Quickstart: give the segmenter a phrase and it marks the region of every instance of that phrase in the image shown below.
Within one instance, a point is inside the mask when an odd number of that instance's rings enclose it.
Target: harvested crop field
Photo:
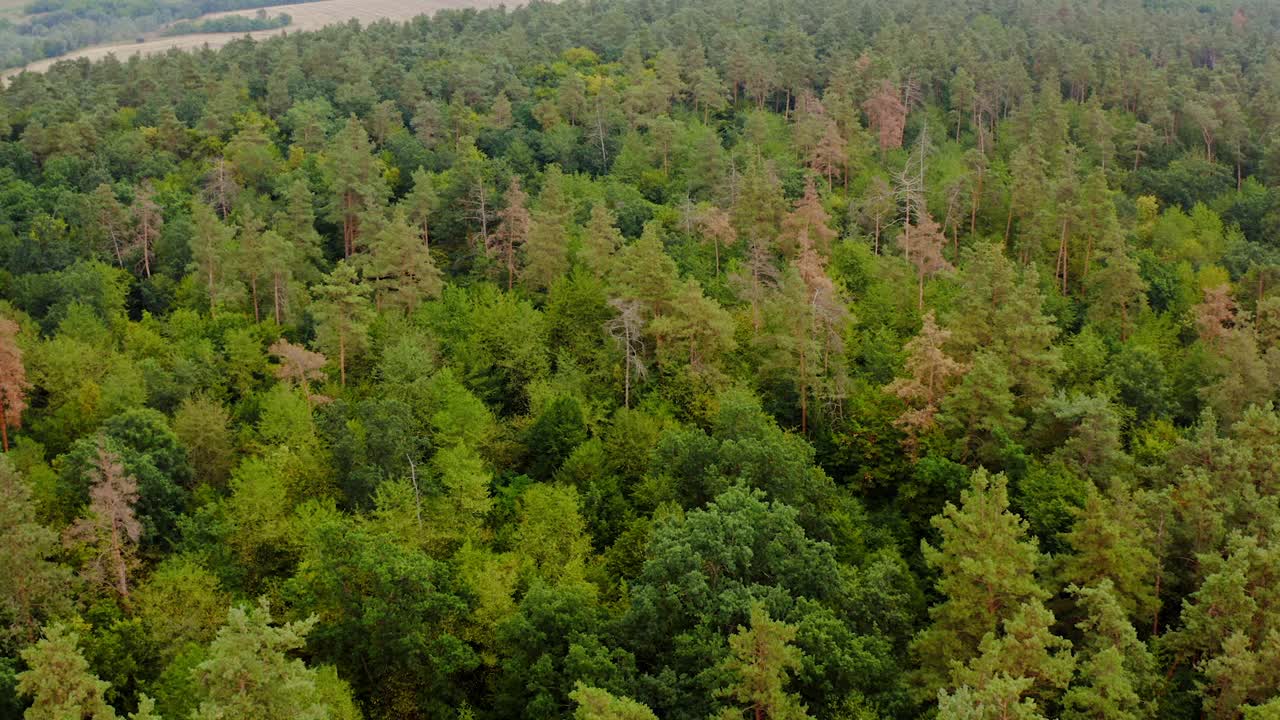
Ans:
[[[244,33],[205,33],[152,39],[141,42],[123,42],[81,49],[61,56],[31,63],[25,67],[5,71],[0,77],[9,77],[24,70],[41,71],[64,59],[86,58],[99,61],[112,53],[122,59],[137,54],[152,54],[174,49],[190,50],[204,46],[219,47],[234,39],[248,36],[259,39],[287,32],[314,30],[324,26],[356,20],[366,24],[382,19],[402,21],[424,14],[430,14],[442,9],[489,8],[505,4],[511,6],[521,3],[498,0],[322,0],[315,2],[275,6],[264,8],[269,15],[288,13],[293,19],[288,27]],[[230,15],[252,15],[256,9],[207,14],[200,19]]]

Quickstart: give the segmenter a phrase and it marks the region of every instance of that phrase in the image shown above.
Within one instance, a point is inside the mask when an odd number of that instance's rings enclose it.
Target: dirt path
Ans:
[[[244,33],[205,33],[161,38],[142,42],[122,42],[80,49],[58,57],[33,62],[23,67],[0,72],[0,78],[6,79],[25,70],[40,72],[65,59],[87,58],[96,62],[112,54],[122,60],[133,55],[162,53],[171,49],[191,50],[206,46],[217,48],[245,35],[260,39],[287,32],[314,30],[327,25],[344,23],[354,19],[366,24],[381,19],[401,21],[440,10],[472,7],[489,8],[504,4],[511,7],[522,3],[500,0],[321,0],[314,2],[275,6],[264,8],[269,15],[288,13],[293,19],[288,27]],[[254,15],[256,8],[205,15],[201,19],[232,15]]]

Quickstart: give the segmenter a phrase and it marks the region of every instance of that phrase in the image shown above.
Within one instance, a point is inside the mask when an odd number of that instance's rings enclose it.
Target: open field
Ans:
[[[497,0],[321,0],[317,2],[272,6],[264,9],[271,15],[287,12],[293,19],[288,27],[244,33],[207,33],[158,38],[140,42],[122,42],[80,49],[62,56],[33,62],[24,67],[5,71],[0,77],[6,78],[26,70],[39,72],[64,59],[86,58],[99,61],[112,53],[122,59],[133,55],[161,53],[174,48],[188,50],[204,46],[219,47],[234,39],[248,36],[259,39],[287,32],[314,30],[324,26],[356,20],[366,24],[380,19],[403,20],[444,9],[487,8],[504,4],[511,6],[520,3]],[[196,20],[231,15],[253,15],[255,8],[204,15]],[[0,15],[11,5],[15,11],[26,0],[0,0]]]
[[[22,15],[22,9],[28,0],[0,0],[0,18],[16,19]]]

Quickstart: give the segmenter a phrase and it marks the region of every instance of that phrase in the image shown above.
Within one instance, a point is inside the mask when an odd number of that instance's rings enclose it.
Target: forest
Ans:
[[[1280,716],[1280,94],[1280,5],[1266,0],[568,0],[322,30],[143,58],[65,61],[0,88],[0,718],[33,720],[392,720],[858,720],[928,718],[939,720],[1277,720]]]

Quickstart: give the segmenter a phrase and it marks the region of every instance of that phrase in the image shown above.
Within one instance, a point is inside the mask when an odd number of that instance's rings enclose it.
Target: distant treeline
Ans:
[[[166,28],[162,34],[168,36],[204,33],[239,33],[280,28],[288,26],[293,18],[285,12],[275,16],[268,16],[264,10],[259,10],[254,16],[234,15],[195,21],[181,21]]]
[[[33,61],[56,56],[84,47],[107,42],[131,39],[179,21],[197,18],[208,13],[248,9],[281,4],[285,0],[35,0],[24,7],[26,16],[17,22],[0,24],[0,68],[17,67]],[[278,18],[258,19],[241,17],[212,21],[218,25],[232,21],[225,30],[183,30],[175,34],[190,32],[234,32],[280,27],[287,23]],[[204,27],[203,22],[192,27]]]

